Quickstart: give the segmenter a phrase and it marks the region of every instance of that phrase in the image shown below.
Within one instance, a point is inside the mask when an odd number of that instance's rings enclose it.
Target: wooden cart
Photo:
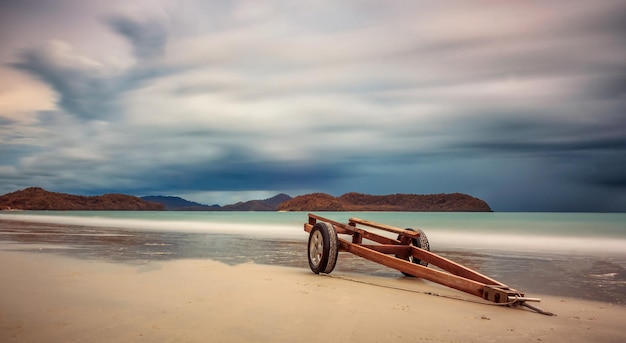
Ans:
[[[402,229],[357,218],[350,218],[348,224],[341,223],[309,213],[308,222],[304,224],[304,230],[310,233],[308,243],[308,261],[311,269],[315,274],[323,273],[328,274],[332,272],[335,267],[339,251],[351,253],[366,259],[395,269],[406,275],[422,278],[477,296],[494,303],[512,306],[524,306],[543,314],[552,315],[526,302],[539,302],[541,299],[525,297],[523,293],[487,276],[431,252],[428,240],[423,231],[409,228]],[[357,224],[398,234],[397,240],[359,228]],[[350,241],[339,238],[338,234],[352,236]],[[364,239],[379,244],[363,244]],[[429,264],[436,266],[442,270],[428,268]]]

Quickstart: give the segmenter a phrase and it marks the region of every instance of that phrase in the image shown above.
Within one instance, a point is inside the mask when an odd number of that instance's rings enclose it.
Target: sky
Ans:
[[[423,194],[462,192],[483,199],[496,211],[626,211],[626,1],[580,1],[330,1],[244,0],[240,1],[172,0],[129,1],[113,0],[0,0],[0,195],[36,185],[55,192],[88,195],[119,193],[134,195],[172,195],[206,204],[227,204],[285,193],[294,196],[320,191],[337,196],[347,192],[378,194],[412,193]]]

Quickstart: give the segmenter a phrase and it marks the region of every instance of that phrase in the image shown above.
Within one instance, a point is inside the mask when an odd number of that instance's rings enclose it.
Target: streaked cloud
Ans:
[[[14,89],[0,88],[0,176],[3,193],[34,185],[65,192],[98,193],[113,191],[134,194],[194,194],[201,203],[221,203],[226,194],[323,192],[420,193],[465,192],[485,199],[497,210],[626,210],[625,180],[626,84],[625,5],[619,1],[491,2],[353,2],[161,1],[129,6],[122,1],[82,3],[58,0],[50,3],[45,17],[35,2],[1,6],[16,13],[1,26],[8,47],[1,55],[0,74],[16,79],[18,92],[40,98],[28,106]],[[56,97],[51,100],[41,88],[46,87]]]

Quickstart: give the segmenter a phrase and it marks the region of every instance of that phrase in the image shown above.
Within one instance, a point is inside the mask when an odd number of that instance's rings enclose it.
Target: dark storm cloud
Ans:
[[[47,16],[28,17],[30,22],[48,23],[30,34],[38,37],[45,28],[53,32],[41,39],[61,39],[70,44],[8,52],[20,60],[12,65],[45,82],[58,94],[56,109],[40,91],[41,105],[27,108],[37,112],[23,121],[6,122],[6,128],[21,127],[23,137],[9,136],[2,146],[11,156],[0,163],[0,170],[7,178],[50,171],[43,179],[24,178],[24,187],[34,180],[60,188],[52,190],[85,193],[176,194],[183,191],[212,193],[250,191],[315,190],[333,193],[351,191],[386,193],[465,192],[485,199],[497,210],[596,210],[625,208],[623,193],[626,139],[625,9],[623,2],[609,0],[601,2],[563,1],[454,2],[454,6],[423,2],[317,2],[301,6],[282,1],[189,2],[155,1],[139,9],[117,3],[75,2]],[[19,48],[41,44],[22,34],[30,24],[13,28]],[[90,8],[77,33],[70,19]],[[28,140],[22,150],[12,149]],[[78,56],[84,51],[95,59]]]
[[[626,72],[621,70],[615,70],[615,72],[600,76],[601,77],[592,78],[586,86],[587,94],[597,99],[607,100],[620,99],[626,99]]]
[[[191,189],[195,188],[209,191],[267,189],[297,189],[306,184],[316,187],[335,182],[349,176],[349,174],[342,164],[310,161],[303,162],[258,160],[247,148],[229,147],[226,153],[220,158],[205,163],[189,163],[185,165],[164,169],[162,174],[154,180],[160,182],[164,180],[174,188]]]
[[[580,167],[581,171],[578,175],[579,182],[590,185],[599,187],[608,190],[615,190],[619,192],[626,192],[626,154],[622,153],[626,150],[623,146],[621,150],[605,151],[599,151],[592,155],[585,156],[584,161]]]
[[[10,145],[0,144],[0,156],[2,160],[3,164],[15,164],[22,156],[34,153],[40,149],[33,148],[29,146],[19,145]]]
[[[506,153],[531,153],[544,155],[557,153],[586,151],[595,152],[609,152],[620,153],[626,149],[626,137],[619,137],[615,138],[606,138],[583,140],[574,141],[554,142],[544,141],[546,142],[512,141],[502,141],[466,142],[455,145],[458,147],[466,149],[472,149],[480,153],[491,153],[495,152]]]
[[[115,112],[117,91],[109,78],[105,76],[99,68],[96,62],[69,55],[68,47],[58,43],[53,43],[46,47],[22,51],[19,62],[12,65],[37,77],[52,87],[59,94],[59,105],[69,113],[83,119],[97,119],[105,117]]]
[[[159,23],[150,19],[138,20],[122,15],[110,16],[106,21],[111,28],[123,36],[131,43],[135,56],[140,59],[151,59],[163,56],[167,41],[168,33],[166,29]]]
[[[345,169],[335,165],[300,165],[291,163],[242,161],[237,163],[228,163],[212,162],[208,165],[187,165],[181,168],[169,169],[165,168],[158,179],[162,187],[164,179],[171,188],[179,189],[216,190],[239,190],[262,189],[299,189],[304,183],[314,188],[347,177]]]
[[[287,190],[293,189],[298,190],[304,185],[315,188],[323,188],[350,177],[347,169],[335,164],[297,164],[290,162],[258,162],[247,160],[233,161],[229,158],[216,161],[179,165],[165,164],[153,169],[141,176],[133,175],[131,184],[117,190],[122,193],[139,194],[155,194],[153,193],[171,194],[173,189],[177,192],[196,191],[237,191],[278,189]],[[109,185],[105,188],[89,187],[88,191],[94,194],[109,192],[117,186]],[[84,192],[84,189],[76,189],[76,191]]]
[[[139,63],[121,73],[113,74],[97,61],[79,55],[67,44],[60,42],[52,42],[45,46],[24,50],[18,55],[19,61],[12,64],[13,67],[26,72],[40,79],[51,86],[59,96],[59,106],[68,113],[85,120],[92,120],[97,119],[106,120],[122,112],[119,102],[119,97],[124,93],[136,88],[157,77],[162,77],[173,72],[175,68],[159,65],[146,65]],[[166,30],[156,22],[148,21],[144,23],[135,22],[128,18],[117,16],[110,18],[108,23],[114,30],[130,40],[138,57],[144,59],[148,59],[160,56],[163,52],[166,41]]]
[[[542,121],[523,119],[496,120],[492,118],[488,120],[475,122],[466,126],[471,128],[464,138],[449,147],[454,151],[458,151],[467,156],[488,156],[519,157],[536,164],[539,168],[547,171],[545,177],[551,174],[558,175],[558,182],[572,185],[594,187],[599,189],[614,190],[623,189],[626,182],[626,160],[624,153],[626,149],[626,118],[620,117],[606,116],[600,120],[578,123],[567,121],[546,120]],[[588,203],[588,208],[592,208],[598,204]],[[594,194],[587,190],[586,194]]]

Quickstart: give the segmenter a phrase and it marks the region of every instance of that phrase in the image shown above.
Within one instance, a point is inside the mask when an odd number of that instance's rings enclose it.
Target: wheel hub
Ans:
[[[319,265],[322,257],[323,251],[323,239],[322,235],[320,231],[315,231],[312,237],[309,248],[309,252],[311,260],[315,266]]]

